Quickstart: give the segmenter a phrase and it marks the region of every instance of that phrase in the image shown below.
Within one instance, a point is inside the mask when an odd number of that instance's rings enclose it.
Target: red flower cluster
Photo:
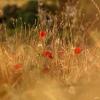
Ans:
[[[44,31],[40,31],[39,34],[40,39],[42,39],[42,40],[46,37],[47,33]]]
[[[51,59],[53,58],[53,55],[51,51],[44,51],[43,54],[43,56],[48,58]]]
[[[80,54],[82,50],[80,47],[76,47],[74,50],[75,55],[76,54]]]
[[[17,70],[21,70],[22,68],[22,64],[16,64],[15,66],[14,64],[14,69]]]

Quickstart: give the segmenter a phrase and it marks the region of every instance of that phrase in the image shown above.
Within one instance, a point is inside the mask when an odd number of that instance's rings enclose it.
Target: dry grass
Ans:
[[[5,43],[1,42],[0,47],[0,85],[1,83],[0,90],[0,94],[1,100],[17,100],[15,99],[22,100],[26,100],[30,98],[30,100],[41,100],[42,97],[42,100],[53,100],[66,100],[66,98],[70,99],[72,94],[73,96],[76,92],[74,87],[73,86],[77,84],[80,80],[81,78],[85,76],[89,79],[91,75],[92,72],[93,74],[95,70],[99,70],[100,69],[99,65],[100,59],[99,45],[97,38],[94,37],[95,43],[95,45],[89,48],[90,47],[85,45],[80,47],[84,48],[80,54],[75,54],[74,49],[75,48],[72,44],[68,45],[64,44],[62,46],[62,40],[57,39],[50,44],[50,46],[47,46],[44,41],[39,40],[38,37],[35,41],[31,38],[30,41],[23,41],[25,40],[21,38],[23,37],[16,37],[18,36],[16,33],[14,37],[7,37],[7,39]],[[53,54],[53,59],[50,59],[43,57],[42,52],[45,50],[51,50]],[[17,64],[22,64],[22,69],[18,70],[16,70],[14,66]],[[49,71],[45,72],[43,71],[45,67],[49,67]],[[37,28],[35,29],[31,28],[33,29],[28,32],[33,31],[37,32],[39,31]],[[63,52],[63,54],[59,55],[59,51]]]

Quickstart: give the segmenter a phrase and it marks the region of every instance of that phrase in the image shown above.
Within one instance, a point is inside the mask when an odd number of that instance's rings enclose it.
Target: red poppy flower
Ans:
[[[22,64],[16,64],[15,66],[14,64],[14,69],[17,70],[21,70],[22,68]]]
[[[51,59],[53,58],[53,55],[51,51],[44,51],[43,54],[43,56]]]
[[[82,50],[80,47],[76,47],[74,50],[75,54],[80,54]]]
[[[47,33],[44,31],[40,31],[39,34],[40,39],[44,39],[45,38]]]

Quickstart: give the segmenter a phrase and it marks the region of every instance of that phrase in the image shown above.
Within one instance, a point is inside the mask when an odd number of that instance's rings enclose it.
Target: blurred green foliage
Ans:
[[[25,25],[29,26],[27,25],[33,25],[37,23],[38,15],[38,2],[35,0],[33,1],[26,2],[28,3],[24,5],[20,8],[16,5],[6,5],[3,9],[3,14],[4,12],[3,19],[4,23],[8,24],[7,25],[7,27],[11,28],[15,28],[17,24],[17,27],[21,25],[27,24]]]

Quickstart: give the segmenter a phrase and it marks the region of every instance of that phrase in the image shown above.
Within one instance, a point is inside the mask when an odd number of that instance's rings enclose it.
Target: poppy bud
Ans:
[[[74,50],[75,54],[80,54],[82,50],[80,47],[76,47]]]
[[[53,56],[52,52],[48,51],[44,51],[43,54],[43,56],[51,59],[53,58]]]
[[[40,39],[42,39],[43,40],[46,36],[47,33],[44,31],[40,31],[39,34]]]
[[[22,68],[22,64],[16,64],[15,66],[14,64],[14,69],[17,70],[23,69]]]

